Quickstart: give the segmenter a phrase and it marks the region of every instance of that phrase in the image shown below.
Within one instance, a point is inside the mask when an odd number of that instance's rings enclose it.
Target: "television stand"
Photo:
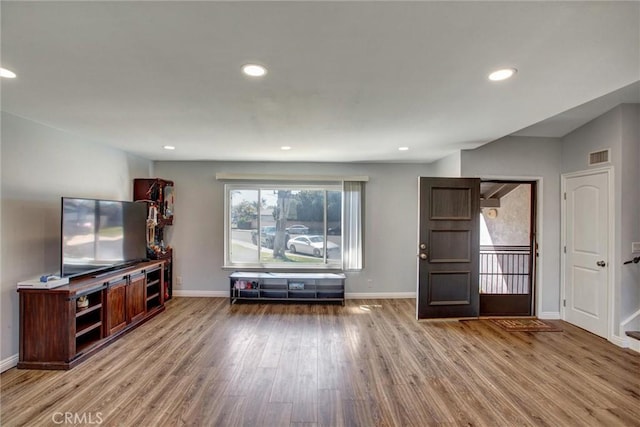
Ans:
[[[19,369],[38,369],[61,370],[70,369],[131,330],[164,311],[164,260],[135,263],[131,266],[93,276],[72,278],[69,284],[51,289],[18,289],[19,295],[20,328],[19,333]]]

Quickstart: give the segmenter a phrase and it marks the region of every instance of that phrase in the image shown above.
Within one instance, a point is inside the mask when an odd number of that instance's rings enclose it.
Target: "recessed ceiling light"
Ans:
[[[242,72],[246,75],[252,77],[260,77],[264,76],[267,72],[267,70],[264,66],[256,64],[245,64],[242,68]]]
[[[15,78],[16,76],[17,75],[13,72],[9,70],[4,68],[0,68],[0,77],[7,78]]]
[[[507,68],[503,69],[500,69],[493,72],[488,76],[489,79],[493,81],[499,81],[507,79],[511,77],[517,73],[517,69],[513,68]]]
[[[291,150],[292,147],[288,146],[282,146],[281,149],[282,150],[284,151]]]
[[[167,145],[166,145],[162,147],[166,150],[175,150],[175,146]]]
[[[409,149],[409,147],[403,146],[404,147],[399,147],[398,150],[401,151],[408,151]]]

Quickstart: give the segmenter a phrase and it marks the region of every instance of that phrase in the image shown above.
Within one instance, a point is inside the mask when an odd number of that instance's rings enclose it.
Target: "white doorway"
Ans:
[[[612,286],[613,282],[613,246],[611,240],[613,233],[613,191],[611,187],[613,183],[612,168],[562,174],[562,203],[563,269],[562,316],[564,320],[599,336],[609,339],[610,333],[613,296]]]

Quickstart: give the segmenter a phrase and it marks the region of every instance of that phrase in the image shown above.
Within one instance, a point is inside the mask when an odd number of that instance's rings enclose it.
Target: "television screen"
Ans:
[[[61,237],[61,276],[76,276],[113,268],[146,259],[146,203],[72,198],[63,197],[61,220],[62,224]]]

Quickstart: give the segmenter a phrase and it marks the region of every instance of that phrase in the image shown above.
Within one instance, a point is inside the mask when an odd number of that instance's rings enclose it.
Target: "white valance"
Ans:
[[[229,173],[222,172],[220,173],[216,173],[216,180],[237,181],[285,181],[308,182],[365,182],[369,181],[369,176],[354,176],[332,175],[297,175],[261,174]]]

